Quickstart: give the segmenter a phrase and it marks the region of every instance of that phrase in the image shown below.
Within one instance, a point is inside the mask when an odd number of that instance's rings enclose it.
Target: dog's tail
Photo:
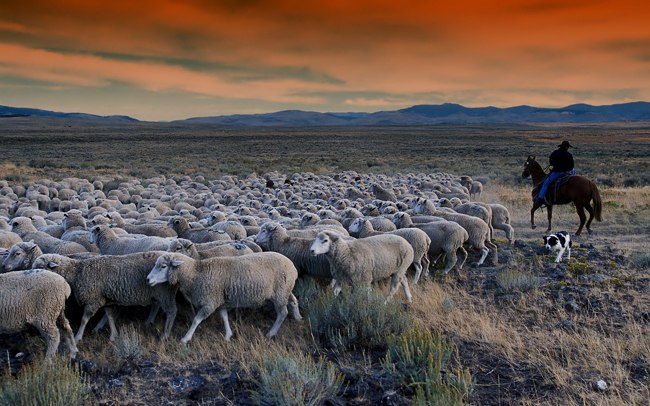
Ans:
[[[591,193],[594,205],[594,215],[596,220],[600,222],[601,220],[602,222],[602,200],[598,189],[595,183],[591,181]]]

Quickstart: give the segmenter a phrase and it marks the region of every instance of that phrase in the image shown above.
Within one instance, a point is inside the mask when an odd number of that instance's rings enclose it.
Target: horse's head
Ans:
[[[535,157],[536,156],[532,156],[528,155],[527,159],[524,165],[524,169],[522,173],[522,177],[525,178],[529,178],[527,177],[531,176],[531,171],[530,167],[531,162],[535,162],[536,164]]]

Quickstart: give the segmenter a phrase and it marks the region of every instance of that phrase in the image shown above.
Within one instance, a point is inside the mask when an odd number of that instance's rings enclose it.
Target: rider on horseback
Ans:
[[[535,200],[535,205],[539,205],[544,203],[544,197],[549,185],[562,176],[568,173],[574,176],[574,162],[572,154],[567,150],[573,146],[567,141],[563,141],[554,152],[550,155],[549,160],[550,164],[552,167],[551,172],[544,182],[536,199]]]

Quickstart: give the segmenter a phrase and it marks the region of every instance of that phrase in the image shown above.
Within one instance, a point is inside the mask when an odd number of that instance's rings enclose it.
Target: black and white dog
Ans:
[[[570,259],[572,242],[569,233],[565,231],[560,231],[558,232],[544,237],[545,246],[547,250],[557,253],[557,256],[554,262],[558,263],[562,261],[562,257],[565,251],[567,252],[567,259]]]

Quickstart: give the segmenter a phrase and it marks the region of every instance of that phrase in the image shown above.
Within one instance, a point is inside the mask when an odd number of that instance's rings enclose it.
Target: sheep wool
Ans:
[[[182,254],[168,253],[160,257],[147,277],[148,283],[152,286],[160,284],[178,286],[179,290],[199,309],[186,335],[181,340],[182,344],[190,341],[196,329],[201,322],[218,309],[225,325],[225,340],[229,341],[233,334],[228,321],[227,310],[234,308],[258,308],[268,301],[273,302],[277,315],[276,321],[266,337],[271,337],[275,335],[288,314],[287,305],[290,309],[295,320],[301,320],[297,300],[292,292],[297,276],[297,270],[291,261],[283,255],[272,252],[265,252],[233,257],[219,257],[202,260],[195,260]]]
[[[29,325],[36,327],[47,343],[46,357],[50,359],[57,351],[60,340],[60,334],[57,324],[57,320],[61,326],[70,357],[74,358],[78,352],[69,323],[64,314],[65,301],[70,295],[71,289],[64,279],[55,273],[40,269],[18,271],[0,274],[0,334],[4,334],[22,331]]]

